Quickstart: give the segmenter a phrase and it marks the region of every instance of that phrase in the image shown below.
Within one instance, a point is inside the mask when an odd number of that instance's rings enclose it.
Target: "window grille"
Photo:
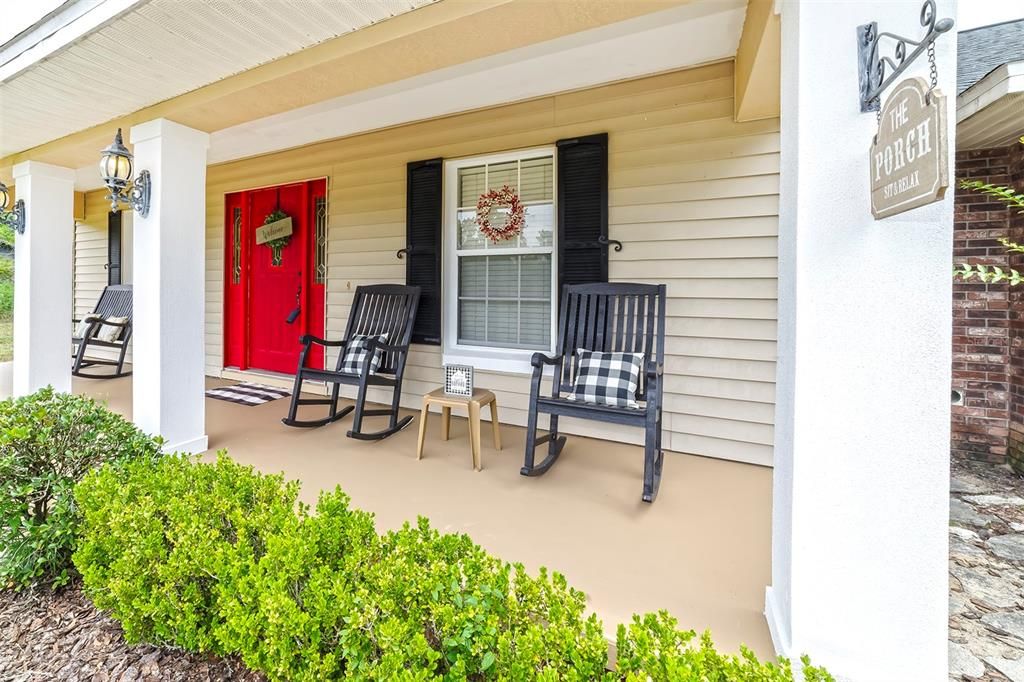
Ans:
[[[327,202],[326,197],[316,197],[315,202],[315,283],[322,284],[326,283],[327,267]]]
[[[538,158],[526,155],[522,158],[458,168],[458,188],[455,220],[458,291],[448,294],[457,297],[458,343],[463,345],[529,349],[546,349],[550,346],[552,318],[553,238],[555,229],[553,156],[545,155]],[[525,205],[526,221],[521,235],[493,245],[481,234],[475,221],[477,199],[485,190],[501,188],[505,184],[516,190]],[[496,221],[507,217],[507,210],[496,210]]]
[[[233,208],[233,255],[232,278],[233,284],[239,284],[241,279],[242,265],[241,253],[242,211],[240,207]]]

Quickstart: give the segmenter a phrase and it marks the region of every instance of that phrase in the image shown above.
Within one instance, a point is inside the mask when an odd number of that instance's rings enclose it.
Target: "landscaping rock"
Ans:
[[[963,540],[954,536],[950,538],[950,552],[951,556],[966,557],[982,557],[986,555],[985,550],[981,547]]]
[[[985,660],[991,666],[1004,675],[1012,682],[1024,682],[1024,660],[1019,659],[1015,660],[1000,658],[990,657]]]
[[[959,682],[967,680],[981,682],[1024,682],[1024,570],[1017,562],[1024,561],[1024,508],[1017,503],[1024,500],[1024,480],[1007,468],[984,463],[954,460],[950,502],[951,524],[949,528],[951,589],[949,602],[950,660],[950,679]]]
[[[949,670],[951,678],[955,679],[959,679],[964,676],[975,678],[979,677],[985,673],[985,666],[980,659],[974,656],[968,648],[961,644],[951,642],[949,646]]]
[[[950,573],[960,582],[964,595],[967,599],[984,605],[992,609],[999,609],[1016,607],[1021,600],[1020,592],[998,576],[991,575],[988,571],[973,567],[953,566]]]
[[[978,534],[972,530],[955,526],[950,526],[950,554],[956,556],[967,556],[980,557],[986,554],[982,541]]]
[[[954,498],[950,502],[950,518],[952,522],[964,524],[979,527],[985,527],[994,520],[992,517],[982,515],[977,512],[974,507],[959,499]]]
[[[1019,639],[1024,643],[1024,612],[1020,611],[1013,612],[1000,612],[987,614],[981,617],[981,621],[997,632],[1004,634],[1010,635]]]
[[[1005,535],[993,536],[986,542],[986,546],[997,556],[1001,558],[1013,561],[1020,561],[1024,562],[1024,535],[1012,534],[1014,535]]]
[[[983,480],[966,473],[955,472],[951,482],[951,493],[960,494],[982,494],[990,491],[992,488],[990,484]]]
[[[989,495],[967,495],[962,498],[973,505],[980,506],[1024,506],[1024,498],[1013,496],[1008,496],[988,494]]]

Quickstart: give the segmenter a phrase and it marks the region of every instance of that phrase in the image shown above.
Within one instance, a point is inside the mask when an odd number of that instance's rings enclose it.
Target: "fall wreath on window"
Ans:
[[[525,209],[517,193],[506,184],[499,189],[491,190],[479,196],[476,214],[476,221],[479,231],[493,243],[514,238],[521,233],[525,220]],[[505,208],[509,210],[506,220],[502,223],[492,224],[492,213],[497,208]]]

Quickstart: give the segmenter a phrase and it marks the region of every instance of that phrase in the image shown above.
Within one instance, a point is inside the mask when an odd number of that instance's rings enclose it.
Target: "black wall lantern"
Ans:
[[[11,197],[10,192],[6,185],[0,182],[0,223],[8,225],[14,228],[18,234],[24,234],[25,228],[25,207],[24,200],[19,199],[14,203],[13,208],[10,207],[11,201]]]
[[[133,163],[133,154],[123,145],[122,133],[119,127],[112,144],[103,150],[99,166],[103,180],[110,192],[106,198],[111,201],[111,211],[116,212],[121,211],[121,204],[126,204],[144,217],[148,215],[151,190],[151,179],[149,171],[144,170],[139,173],[136,180],[132,183]]]

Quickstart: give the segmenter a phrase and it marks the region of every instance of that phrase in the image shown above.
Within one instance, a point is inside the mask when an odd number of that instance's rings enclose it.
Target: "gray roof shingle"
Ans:
[[[981,79],[997,67],[1010,62],[1024,60],[1024,19],[1012,21],[976,28],[958,33],[957,90],[958,95]]]

